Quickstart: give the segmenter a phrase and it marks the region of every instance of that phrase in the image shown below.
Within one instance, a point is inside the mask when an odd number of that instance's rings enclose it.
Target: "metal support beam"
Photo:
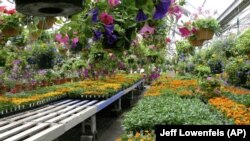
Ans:
[[[248,0],[235,0],[222,14],[218,17],[218,21],[219,20],[222,27],[222,29],[228,28],[226,27],[230,25],[227,24],[232,20],[240,13],[246,8],[250,5],[250,1]]]
[[[97,135],[96,122],[96,115],[93,115],[93,116],[83,122],[82,123],[82,132],[81,141],[95,141],[97,139]]]
[[[119,98],[118,101],[117,100],[114,104],[114,108],[113,111],[118,112],[122,111],[121,102],[121,98]]]

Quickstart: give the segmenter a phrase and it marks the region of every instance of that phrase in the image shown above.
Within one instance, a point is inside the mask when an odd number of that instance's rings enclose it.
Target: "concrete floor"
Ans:
[[[142,98],[143,94],[145,91],[145,90],[144,88],[144,92],[143,90],[140,95],[135,96],[135,98],[132,102],[132,105],[129,107],[127,107],[123,108],[123,111],[121,115],[120,115],[115,119],[113,119],[113,121],[111,125],[105,130],[104,131],[100,136],[98,139],[98,141],[114,141],[121,136],[124,132],[122,125],[123,118],[125,113],[131,110],[134,105]],[[147,89],[148,89],[148,85],[146,88]]]
[[[121,123],[123,118],[122,118],[123,116],[122,115],[120,116],[116,119],[115,120],[107,130],[105,131],[104,132],[98,139],[98,141],[114,141],[118,138],[123,134],[123,130],[121,126]]]

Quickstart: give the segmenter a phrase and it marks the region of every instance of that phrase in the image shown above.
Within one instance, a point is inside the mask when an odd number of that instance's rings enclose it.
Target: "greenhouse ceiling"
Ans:
[[[207,10],[212,15],[220,21],[222,26],[223,32],[228,31],[232,32],[241,31],[245,29],[249,24],[250,23],[248,19],[249,19],[250,15],[249,9],[250,1],[248,0],[229,0],[225,1],[221,0],[201,0],[197,1],[191,0],[186,0],[186,5],[183,7],[191,14],[196,13],[201,9],[205,11]],[[215,11],[216,13],[217,14],[213,15]]]

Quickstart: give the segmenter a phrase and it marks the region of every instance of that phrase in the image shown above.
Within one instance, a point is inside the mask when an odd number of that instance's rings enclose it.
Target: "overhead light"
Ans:
[[[83,10],[83,8],[84,0],[15,0],[16,8],[17,11],[26,15],[39,16],[67,16],[72,15],[78,13]]]

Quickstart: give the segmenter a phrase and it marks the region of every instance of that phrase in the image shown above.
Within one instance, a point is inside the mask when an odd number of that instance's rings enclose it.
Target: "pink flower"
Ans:
[[[179,6],[175,5],[173,6],[171,6],[169,10],[169,14],[174,15],[175,16],[177,20],[181,18],[182,14],[182,11]]]
[[[121,1],[119,0],[108,0],[108,2],[109,6],[113,8],[119,5],[120,3],[121,5]]]
[[[100,15],[100,21],[106,25],[109,25],[114,23],[114,20],[112,16],[104,12]]]
[[[78,37],[76,37],[72,39],[72,43],[75,44],[79,42],[79,41]]]
[[[61,34],[57,34],[56,37],[56,41],[57,41],[63,44],[67,44],[69,40],[69,36],[67,34],[63,36]]]
[[[4,12],[6,8],[6,6],[0,6],[0,12]]]
[[[138,32],[142,35],[147,35],[145,36],[149,35],[154,34],[155,30],[155,28],[151,27],[146,23],[147,24],[144,24],[143,28]]]
[[[170,43],[171,41],[171,39],[167,37],[166,39],[166,43]]]
[[[184,27],[180,28],[179,27],[179,32],[180,32],[182,37],[186,37],[190,36],[191,32],[188,28]]]
[[[212,77],[207,77],[207,80],[212,80]]]

